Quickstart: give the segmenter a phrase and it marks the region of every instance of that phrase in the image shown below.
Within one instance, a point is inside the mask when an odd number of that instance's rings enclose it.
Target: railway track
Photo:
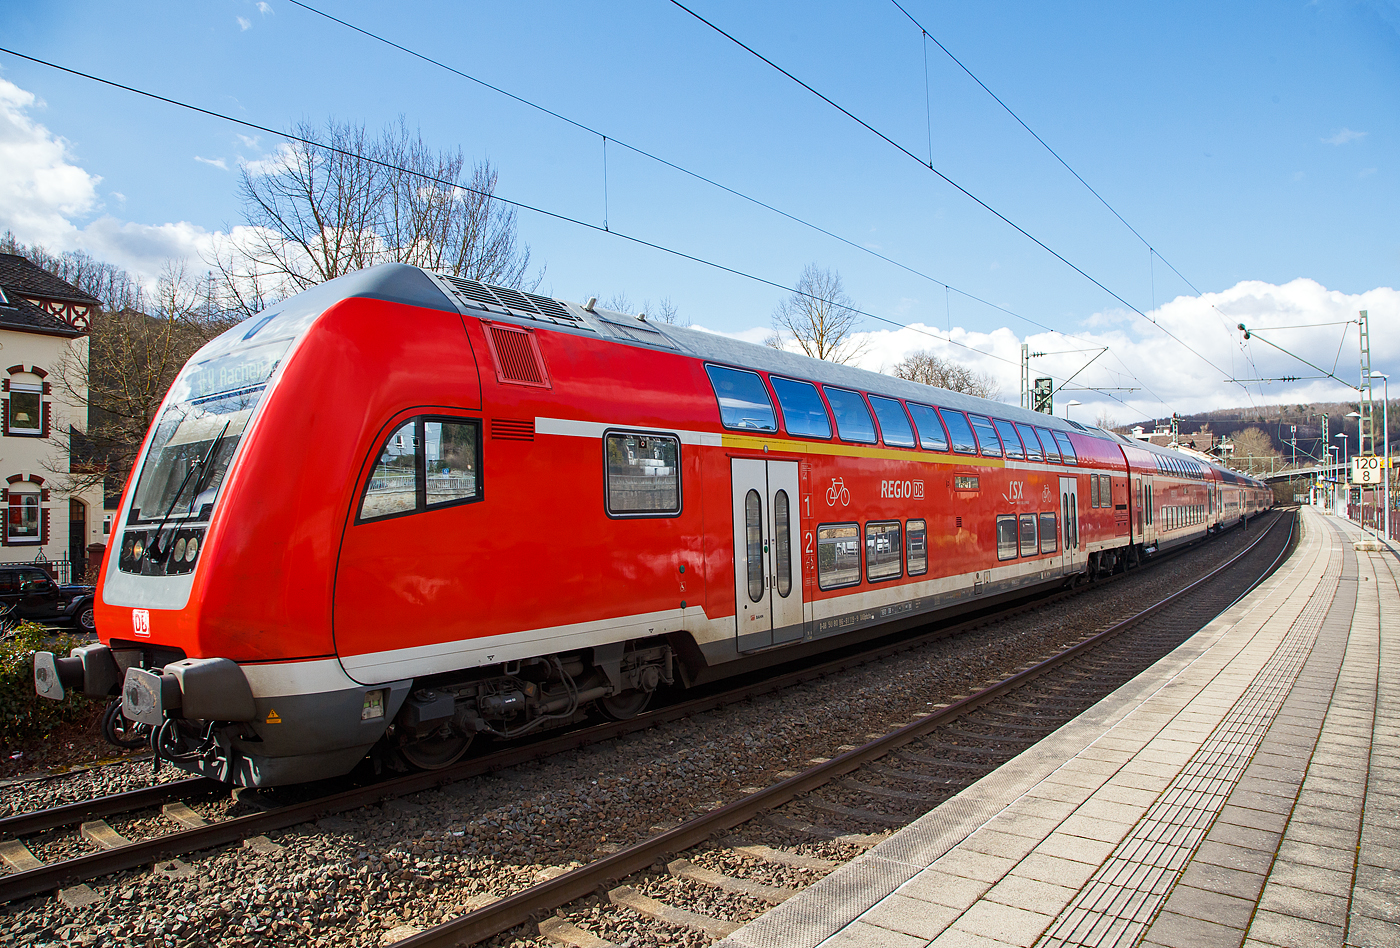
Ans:
[[[269,846],[268,833],[616,737],[821,677],[1024,611],[1040,608],[1074,594],[1071,590],[909,637],[657,710],[631,720],[590,727],[463,762],[446,770],[408,775],[367,787],[357,787],[272,809],[208,823],[192,805],[224,788],[208,780],[186,780],[0,820],[0,855],[13,871],[0,879],[0,900],[9,902],[63,889],[66,903],[80,904],[85,896],[80,883],[124,870],[154,865],[168,874],[187,871],[177,856],[251,840],[254,848]],[[880,771],[847,780],[836,800],[809,794],[831,781],[821,777],[827,767],[854,769],[867,748],[848,748],[834,761],[820,764],[746,798],[765,811],[805,793],[811,798],[798,806],[823,816],[779,816],[770,826],[782,833],[784,824],[807,836],[845,838],[845,845],[859,849],[879,839],[875,832],[903,822],[980,776],[972,764],[993,764],[1010,755],[1010,749],[990,741],[982,754],[963,753],[973,761],[946,760],[945,773],[924,773],[906,777]],[[44,864],[25,846],[25,839],[63,832],[77,823],[79,835],[98,851]],[[789,865],[794,857],[778,848],[749,845],[726,859],[763,862],[805,877],[821,870],[816,864]],[[128,840],[106,823],[107,817],[147,813],[143,826],[156,832],[145,839]],[[638,869],[627,868],[629,849],[600,861],[602,875],[618,879]],[[657,836],[668,855],[695,844],[669,836],[692,825],[688,823]],[[714,881],[714,871],[692,863],[673,870],[697,886],[696,875]],[[527,915],[564,904],[547,888],[537,894],[554,905],[531,905]],[[990,699],[975,696],[955,704],[955,718]],[[837,832],[829,823],[860,821],[865,823],[853,832]],[[495,932],[521,924],[500,915]],[[890,770],[912,774],[906,757]],[[936,727],[923,718],[907,726],[915,729]],[[780,800],[767,795],[781,787],[792,795]],[[864,805],[850,805],[854,793],[863,793]],[[470,940],[489,936],[480,932],[461,936]],[[905,743],[923,735],[910,730]],[[738,893],[743,899],[762,899],[757,895]],[[647,866],[662,857],[652,855],[644,861]],[[430,943],[457,944],[463,939],[451,940]],[[776,891],[759,889],[764,898]]]

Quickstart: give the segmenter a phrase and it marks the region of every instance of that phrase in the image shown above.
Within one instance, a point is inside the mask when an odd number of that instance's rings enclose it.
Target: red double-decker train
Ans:
[[[512,737],[578,720],[592,711],[619,718],[639,713],[663,683],[691,685],[1125,566],[1271,505],[1267,486],[1208,462],[1017,408],[628,315],[389,264],[314,287],[237,326],[204,347],[180,373],[155,420],[127,487],[96,597],[100,644],[35,659],[37,691],[60,700],[68,689],[120,697],[126,719],[150,726],[156,754],[183,768],[249,787],[294,783],[347,772],[371,752],[424,769],[453,763],[477,736]]]

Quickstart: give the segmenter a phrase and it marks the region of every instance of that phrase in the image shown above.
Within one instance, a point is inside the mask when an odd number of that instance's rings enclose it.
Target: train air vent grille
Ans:
[[[956,528],[960,530],[963,526],[963,518],[960,516],[956,518]]]
[[[495,286],[464,278],[445,274],[436,274],[437,279],[466,307],[494,313],[547,322],[593,331],[559,301],[506,287]]]
[[[496,367],[497,377],[500,382],[528,385],[549,388],[550,384],[547,372],[533,332],[529,329],[490,322],[487,326],[487,338]]]
[[[492,440],[533,441],[535,432],[534,419],[524,420],[494,418],[491,422],[490,429]]]
[[[642,321],[625,317],[617,318],[599,317],[612,335],[619,338],[667,348],[677,348],[675,344],[659,330]]]

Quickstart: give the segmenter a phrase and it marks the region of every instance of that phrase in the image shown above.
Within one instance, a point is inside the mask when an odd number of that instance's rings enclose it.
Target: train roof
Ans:
[[[636,316],[449,275],[430,272],[405,264],[387,263],[340,277],[297,294],[297,312],[321,311],[344,299],[367,298],[526,324],[543,324],[562,332],[606,339],[620,344],[680,352],[700,359],[786,376],[978,413],[1116,442],[1153,454],[1182,458],[1184,454],[1101,429],[1003,403],[905,380],[881,373],[817,359],[700,330],[643,320]],[[1261,482],[1206,460],[1225,482],[1263,486]],[[241,324],[224,335],[238,338]],[[285,309],[291,298],[275,308]]]

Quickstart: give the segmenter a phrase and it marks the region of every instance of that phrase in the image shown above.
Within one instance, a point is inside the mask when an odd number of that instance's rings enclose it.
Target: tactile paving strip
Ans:
[[[1333,599],[1320,595],[1311,598],[1250,687],[1241,696],[1203,744],[1074,899],[1035,944],[1039,948],[1110,948],[1135,944],[1147,928],[1244,771],[1308,657]],[[1336,585],[1344,563],[1339,549],[1333,551],[1319,588]]]

